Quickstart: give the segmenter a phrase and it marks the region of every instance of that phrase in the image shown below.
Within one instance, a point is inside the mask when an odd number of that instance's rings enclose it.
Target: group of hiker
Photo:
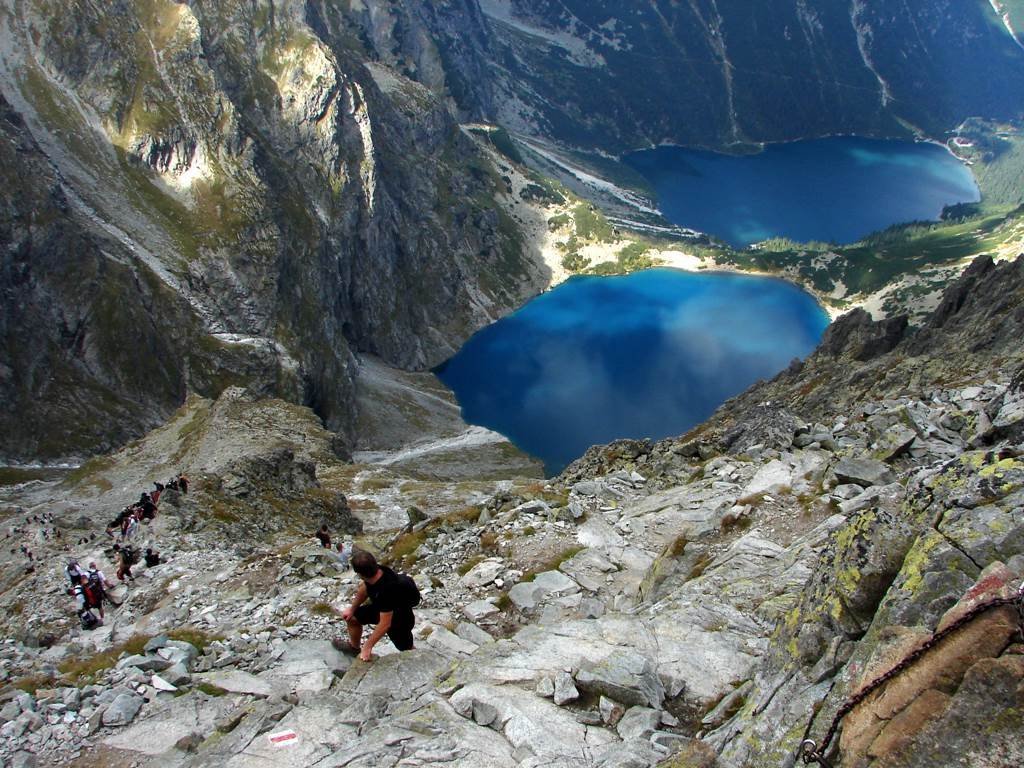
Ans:
[[[181,473],[170,480],[166,485],[158,482],[154,482],[155,490],[148,492],[142,492],[138,501],[125,507],[107,526],[106,533],[110,537],[118,539],[118,543],[123,544],[130,542],[138,532],[140,525],[155,519],[160,496],[167,490],[172,490],[187,494],[190,480]]]
[[[25,559],[25,570],[27,574],[35,571],[36,556],[30,544],[34,541],[41,543],[52,543],[65,550],[70,550],[71,546],[64,539],[63,531],[55,525],[52,513],[37,514],[27,515],[23,524],[10,526],[4,536],[5,541],[12,539],[21,540],[17,548],[11,547],[10,554],[20,553]]]
[[[413,608],[420,603],[420,594],[414,579],[379,563],[371,553],[337,542],[336,547],[340,565],[347,567],[348,563],[361,580],[350,604],[340,612],[345,621],[348,637],[337,638],[332,642],[338,650],[366,661],[372,660],[374,647],[386,634],[399,652],[415,647],[412,632],[415,622]],[[141,557],[132,542],[140,526],[155,518],[160,497],[169,487],[187,494],[189,480],[182,474],[165,485],[156,482],[154,492],[141,494],[139,501],[126,507],[107,528],[107,534],[118,539],[111,548],[117,565],[116,578],[122,584],[133,580],[132,567]],[[105,617],[104,602],[119,606],[108,593],[114,585],[99,568],[95,560],[90,560],[84,569],[77,560],[71,559],[64,570],[69,582],[68,593],[74,597],[82,628],[91,629],[101,624]],[[331,537],[326,523],[314,535],[323,547],[332,549]],[[148,547],[145,552],[145,564],[151,568],[161,562],[159,553]],[[364,628],[369,625],[375,626],[367,638],[363,639]]]
[[[132,568],[143,558],[148,568],[159,565],[161,561],[160,554],[151,547],[146,548],[143,556],[134,542],[141,527],[156,518],[160,496],[168,489],[188,493],[189,481],[185,475],[179,474],[166,484],[154,482],[155,490],[141,493],[138,501],[125,507],[106,527],[106,535],[115,540],[107,554],[113,558],[116,568],[115,576],[119,583],[125,584],[134,580]],[[110,597],[109,591],[114,585],[98,567],[94,559],[88,563],[88,569],[83,568],[77,559],[72,558],[67,563],[65,574],[69,581],[68,594],[75,599],[76,609],[83,629],[91,629],[100,625],[105,617],[104,603],[108,602],[115,607],[121,605]],[[94,535],[86,539],[81,539],[79,543],[90,542],[96,539]]]

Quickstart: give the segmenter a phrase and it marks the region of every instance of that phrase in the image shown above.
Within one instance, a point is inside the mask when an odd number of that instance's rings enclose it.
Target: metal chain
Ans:
[[[817,763],[826,768],[831,768],[825,756],[843,718],[876,689],[902,672],[948,636],[990,609],[1011,605],[1016,605],[1020,620],[1020,631],[1024,636],[1024,582],[1013,597],[995,598],[978,605],[941,631],[933,634],[931,638],[908,655],[900,662],[847,699],[837,712],[819,748],[815,740],[805,739],[800,745],[800,756],[805,764]]]

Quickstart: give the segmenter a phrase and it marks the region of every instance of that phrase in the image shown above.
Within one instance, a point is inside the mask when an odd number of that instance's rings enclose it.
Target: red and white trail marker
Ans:
[[[274,733],[268,734],[268,739],[271,745],[276,748],[280,748],[293,745],[298,742],[298,734],[292,730],[287,730]]]

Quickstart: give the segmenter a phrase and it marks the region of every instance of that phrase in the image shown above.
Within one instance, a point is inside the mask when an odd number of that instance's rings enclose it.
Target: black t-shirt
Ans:
[[[381,613],[410,610],[403,586],[393,570],[385,566],[380,566],[383,575],[373,584],[366,583],[367,593],[373,604]]]

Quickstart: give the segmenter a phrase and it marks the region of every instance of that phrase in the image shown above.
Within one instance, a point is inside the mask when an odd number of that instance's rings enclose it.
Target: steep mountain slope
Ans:
[[[423,368],[440,362],[471,332],[545,285],[546,273],[528,257],[519,231],[493,201],[506,184],[455,122],[444,102],[394,69],[365,63],[368,55],[358,27],[302,2],[230,3],[122,2],[95,4],[10,0],[3,5],[0,87],[8,105],[6,171],[33,191],[25,195],[12,183],[3,188],[14,247],[4,250],[4,344],[12,351],[3,380],[5,458],[53,458],[109,445],[158,422],[182,401],[186,389],[213,395],[230,383],[245,383],[311,404],[330,426],[350,435],[354,424],[352,354],[364,350],[404,368]],[[32,369],[62,369],[61,395],[40,386]],[[95,311],[101,288],[118,312]],[[34,200],[57,199],[46,211],[35,209]],[[97,281],[94,272],[126,273]],[[91,402],[76,415],[74,403]]]
[[[1019,635],[1024,573],[1024,374],[1023,257],[1010,265],[977,261],[922,330],[909,334],[900,322],[872,323],[858,312],[841,322],[812,359],[728,404],[701,434],[655,444],[627,440],[596,450],[548,484],[523,481],[436,484],[428,507],[411,510],[404,529],[380,530],[386,515],[337,492],[347,466],[334,456],[334,438],[308,409],[230,389],[215,402],[193,399],[168,424],[117,454],[92,462],[63,481],[0,489],[6,524],[31,543],[36,560],[0,552],[0,620],[11,637],[0,658],[0,758],[46,765],[122,764],[140,760],[177,767],[427,762],[447,766],[654,768],[757,768],[798,764],[803,738],[813,739],[833,767],[1014,766],[1024,752],[1020,718],[1024,663]],[[337,534],[366,526],[357,541],[417,576],[422,593],[413,652],[397,653],[383,641],[369,664],[331,648],[357,579],[309,537],[320,518]],[[182,468],[195,480],[187,495],[169,491],[142,536],[164,552],[165,562],[139,570],[100,629],[79,631],[72,610],[55,592],[67,554],[107,564],[103,526],[118,501]],[[416,483],[396,475],[386,492],[408,500]],[[931,648],[922,645],[963,617],[963,626]],[[39,538],[38,516],[64,538]],[[788,390],[808,397],[765,401]]]
[[[815,0],[777,0],[753,4],[731,0],[691,0],[684,3],[520,0],[482,0],[492,33],[489,59],[493,63],[500,121],[526,134],[542,134],[562,143],[616,152],[661,143],[720,147],[738,143],[787,140],[838,133],[897,136],[912,128],[937,136],[970,115],[1015,116],[1024,93],[1024,53],[988,3],[920,0],[910,3],[823,2]]]

